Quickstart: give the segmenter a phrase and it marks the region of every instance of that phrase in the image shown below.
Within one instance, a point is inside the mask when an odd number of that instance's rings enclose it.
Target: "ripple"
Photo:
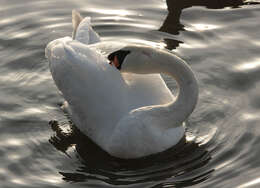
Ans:
[[[93,187],[227,187],[254,187],[259,185],[259,143],[260,137],[259,126],[259,79],[260,45],[258,24],[260,15],[257,1],[196,1],[152,1],[142,0],[135,3],[128,1],[119,1],[115,2],[102,0],[76,1],[51,1],[47,0],[35,1],[22,0],[22,1],[4,1],[0,8],[1,19],[0,24],[0,55],[1,59],[0,80],[1,89],[0,98],[0,130],[1,134],[0,145],[0,179],[2,187],[72,187]],[[74,8],[79,9],[84,16],[91,16],[94,27],[101,36],[104,41],[120,41],[131,44],[142,44],[171,50],[186,60],[192,67],[199,81],[200,89],[200,97],[197,108],[186,123],[187,129],[185,145],[175,150],[171,150],[152,159],[137,161],[122,161],[109,156],[87,138],[70,128],[71,124],[59,107],[63,100],[52,80],[44,54],[44,48],[49,41],[61,37],[71,35],[71,12]],[[47,123],[54,119],[58,120],[60,129],[51,128]],[[176,93],[176,85],[171,79],[165,77],[168,86]]]

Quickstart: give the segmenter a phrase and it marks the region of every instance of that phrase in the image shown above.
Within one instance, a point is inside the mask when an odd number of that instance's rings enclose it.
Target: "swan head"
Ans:
[[[108,60],[110,60],[110,63],[108,63],[114,66],[119,70],[121,70],[122,66],[123,63],[126,57],[130,52],[129,50],[118,50],[114,52],[112,52],[112,53],[108,55]]]
[[[108,60],[110,60],[110,64],[115,66],[121,72],[127,72],[139,74],[147,74],[156,73],[159,71],[158,70],[154,63],[153,64],[154,58],[158,52],[159,51],[152,48],[153,47],[141,46],[127,46],[108,55]]]

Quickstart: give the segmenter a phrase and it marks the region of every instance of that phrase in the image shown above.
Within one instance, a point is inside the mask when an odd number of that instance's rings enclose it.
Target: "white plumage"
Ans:
[[[50,64],[50,70],[56,85],[62,93],[69,106],[70,115],[76,126],[102,148],[109,153],[114,156],[122,158],[137,158],[161,152],[177,144],[184,135],[184,128],[182,123],[190,114],[193,110],[196,104],[198,96],[198,89],[197,82],[189,66],[182,60],[170,53],[148,47],[135,45],[131,46],[106,42],[101,42],[98,35],[92,28],[90,24],[90,18],[86,18],[82,19],[77,11],[73,11],[73,24],[75,41],[71,37],[67,37],[55,40],[49,43],[46,48],[46,56]],[[132,51],[126,57],[122,66],[122,73],[118,71],[115,67],[109,65],[104,53],[112,52],[115,49],[124,49]],[[158,73],[164,73],[174,77],[179,85],[180,89],[179,95],[176,100]]]

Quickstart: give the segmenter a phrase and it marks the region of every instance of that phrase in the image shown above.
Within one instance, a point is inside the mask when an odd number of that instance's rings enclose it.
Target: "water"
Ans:
[[[223,187],[234,188],[260,187],[260,158],[260,131],[258,127],[260,122],[260,33],[259,29],[260,1],[220,0],[207,1],[199,0],[176,0],[168,1],[142,0],[135,3],[129,0],[118,1],[114,0],[62,1],[41,0],[37,1],[17,0],[12,1],[0,0],[0,89],[0,188],[29,187],[133,187]],[[91,16],[95,30],[107,41],[119,40],[129,42],[144,43],[148,45],[165,47],[182,57],[190,64],[198,79],[200,90],[199,102],[196,109],[187,122],[187,133],[186,137],[189,142],[183,147],[146,160],[121,161],[108,156],[94,144],[75,130],[71,133],[69,120],[59,107],[63,100],[59,94],[52,80],[44,54],[45,44],[54,39],[71,35],[71,12],[73,8],[79,9],[83,16]],[[171,89],[175,89],[175,83],[165,76],[166,82]],[[58,120],[59,126],[48,124],[53,119]]]

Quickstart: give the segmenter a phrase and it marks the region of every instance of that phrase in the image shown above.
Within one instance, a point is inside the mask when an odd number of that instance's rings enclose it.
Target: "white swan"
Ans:
[[[48,44],[45,52],[48,59],[51,72],[55,83],[68,103],[70,116],[77,127],[103,149],[113,156],[126,159],[142,157],[164,151],[177,144],[184,135],[185,129],[182,124],[192,112],[196,105],[198,97],[198,87],[196,79],[190,67],[182,60],[169,52],[140,45],[125,46],[109,54],[109,59],[113,61],[118,60],[121,65],[121,69],[119,72],[114,66],[110,66],[106,57],[102,54],[103,50],[113,47],[109,42],[100,42],[100,38],[90,25],[90,18],[82,19],[77,11],[73,11],[73,28],[74,26],[73,38],[67,37],[55,40]],[[175,99],[158,73],[162,73],[170,75],[177,81],[179,88],[179,93],[177,98]]]

